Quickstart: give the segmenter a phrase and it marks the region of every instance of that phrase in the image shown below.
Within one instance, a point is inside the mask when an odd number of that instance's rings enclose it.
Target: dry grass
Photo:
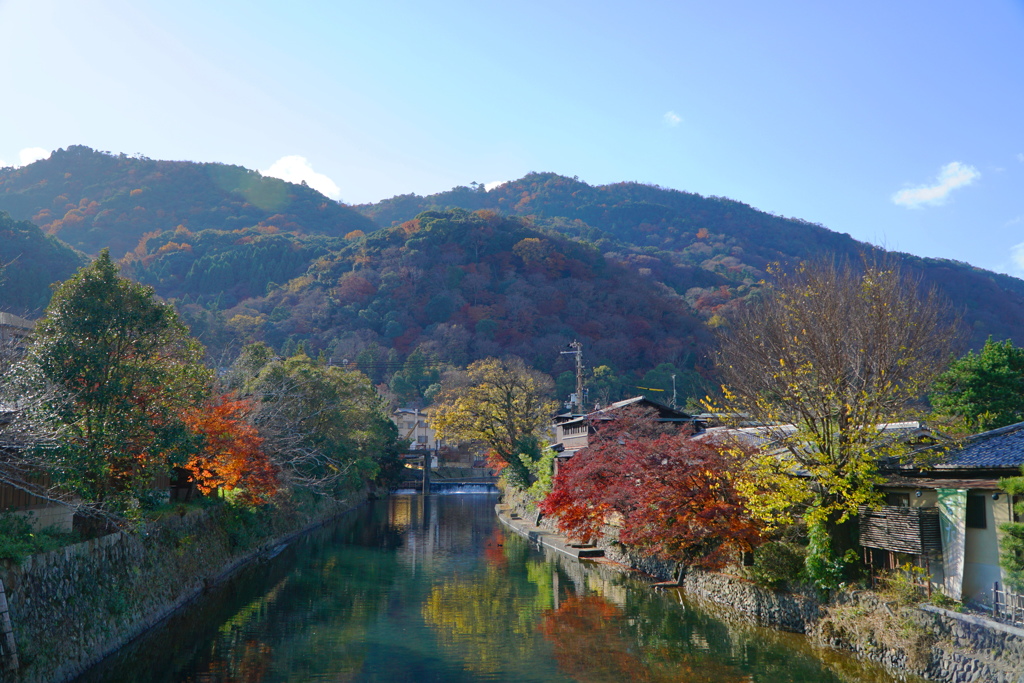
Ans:
[[[923,598],[911,578],[899,571],[885,578],[877,591],[854,591],[836,596],[835,602],[823,610],[823,616],[817,623],[812,634],[820,644],[834,647],[855,649],[868,653],[880,653],[884,650],[902,652],[906,657],[906,663],[913,668],[925,668],[929,662],[936,636],[920,622],[919,612],[914,608]]]

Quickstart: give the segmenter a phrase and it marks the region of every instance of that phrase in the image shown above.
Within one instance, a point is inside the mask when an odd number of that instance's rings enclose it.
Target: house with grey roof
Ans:
[[[672,424],[698,435],[705,430],[705,424],[701,419],[685,412],[642,396],[638,396],[614,403],[586,414],[574,414],[568,413],[556,416],[551,429],[554,433],[553,446],[558,455],[556,461],[556,472],[558,463],[566,461],[589,444],[590,437],[595,433],[601,423],[611,421],[624,409],[646,409],[652,411],[655,420],[660,423]]]
[[[861,544],[865,551],[865,560],[878,569],[891,569],[909,562],[925,568],[933,584],[955,599],[991,604],[995,583],[1003,583],[1002,570],[999,566],[999,544],[1003,534],[999,527],[1003,522],[1016,521],[1011,498],[999,488],[999,479],[1020,475],[1024,459],[1024,422],[971,436],[956,447],[939,454],[928,464],[900,463],[883,463],[885,506],[875,510],[861,510]]]

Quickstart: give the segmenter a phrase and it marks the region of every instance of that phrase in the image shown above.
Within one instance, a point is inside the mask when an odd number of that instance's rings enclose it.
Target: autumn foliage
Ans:
[[[266,502],[277,490],[276,470],[262,450],[263,438],[258,435],[256,428],[246,422],[245,418],[251,409],[251,401],[238,400],[229,394],[219,396],[200,407],[186,410],[184,420],[189,430],[200,438],[202,444],[199,451],[189,459],[185,467],[190,472],[197,487],[202,493],[209,493],[217,489],[230,490],[241,489],[243,498],[250,502]]]
[[[695,439],[671,427],[657,424],[650,413],[625,411],[617,419],[593,425],[598,430],[587,447],[561,467],[552,492],[540,505],[545,514],[558,516],[558,528],[573,538],[588,540],[596,538],[607,524],[620,525],[619,541],[642,552],[706,568],[720,568],[741,551],[749,551],[760,542],[760,526],[748,514],[734,485],[739,469],[736,462],[739,455],[732,449]]]
[[[629,681],[636,683],[663,683],[683,681],[687,683],[733,683],[750,679],[735,666],[706,655],[695,657],[690,653],[638,647],[637,634],[628,627],[629,616],[616,605],[597,595],[568,595],[556,609],[546,612],[538,629],[550,644],[560,671],[575,680],[591,683]]]
[[[551,642],[560,670],[574,677],[584,673],[587,681],[650,681],[649,673],[637,655],[635,646],[620,632],[624,616],[618,607],[598,596],[584,596],[570,595],[562,601],[560,607],[547,613],[539,629],[546,639]]]

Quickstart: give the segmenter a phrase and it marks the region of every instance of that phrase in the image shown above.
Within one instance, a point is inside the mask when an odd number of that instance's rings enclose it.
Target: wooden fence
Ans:
[[[0,484],[0,512],[5,511],[23,510],[48,504],[47,500],[34,495],[23,490],[6,484]],[[44,475],[37,478],[35,482],[44,487],[48,487],[50,483],[48,476]]]
[[[1016,626],[1024,626],[1024,595],[1015,592],[1007,588],[1001,588],[999,582],[995,582],[993,588],[993,616],[998,620]]]

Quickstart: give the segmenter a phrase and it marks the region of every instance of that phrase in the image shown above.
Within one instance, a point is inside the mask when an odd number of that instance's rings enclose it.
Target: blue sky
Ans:
[[[553,171],[595,184],[632,180],[743,201],[765,211],[807,220],[888,248],[967,262],[1024,277],[1024,0],[868,2],[532,2],[321,2],[0,0],[0,98],[0,161],[15,166],[72,143],[154,158],[228,162],[307,182],[348,203],[375,201],[401,193],[431,193],[474,182],[491,183],[517,178],[531,171]]]

